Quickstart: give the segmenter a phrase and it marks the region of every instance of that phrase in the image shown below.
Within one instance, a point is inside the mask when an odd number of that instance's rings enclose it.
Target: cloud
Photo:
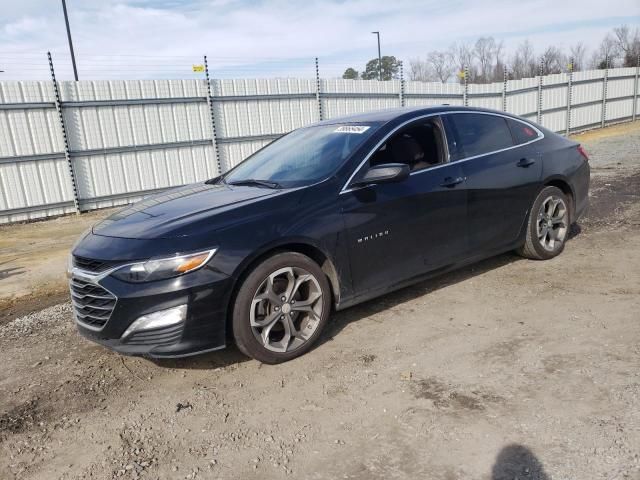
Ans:
[[[322,70],[333,76],[351,65],[359,67],[376,54],[373,30],[381,30],[383,53],[406,59],[427,54],[428,50],[445,48],[455,41],[470,41],[482,35],[493,35],[511,47],[529,37],[540,51],[549,44],[565,46],[581,41],[594,48],[605,32],[621,23],[640,24],[640,5],[637,0],[586,1],[574,0],[559,2],[555,0],[520,1],[486,0],[481,2],[470,0],[396,0],[392,2],[364,0],[318,0],[300,1],[274,0],[121,0],[117,1],[67,0],[79,70],[89,77],[108,77],[138,74],[152,76],[189,74],[191,64],[201,62],[201,55],[208,54],[213,72],[228,76],[249,76],[275,72],[309,76],[313,75],[313,57],[320,57]],[[32,65],[26,65],[22,72],[38,75],[37,63],[43,60],[46,51],[51,50],[64,78],[70,75],[64,23],[59,3],[48,0],[34,0],[27,2],[11,2],[5,7],[0,22],[0,68],[13,73],[18,63],[7,52],[22,52]]]

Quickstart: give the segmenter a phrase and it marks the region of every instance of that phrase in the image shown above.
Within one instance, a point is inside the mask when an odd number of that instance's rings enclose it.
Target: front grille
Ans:
[[[82,270],[90,272],[97,273],[105,271],[115,265],[117,263],[108,261],[96,260],[78,256],[73,256],[73,265],[78,268]]]
[[[97,328],[101,328],[105,325],[111,314],[116,304],[116,297],[99,285],[74,277],[70,281],[70,286],[72,301],[78,321],[90,327]]]

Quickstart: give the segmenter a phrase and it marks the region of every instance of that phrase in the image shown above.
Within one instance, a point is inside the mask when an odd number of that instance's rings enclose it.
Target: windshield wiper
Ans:
[[[265,187],[273,189],[279,189],[283,187],[279,183],[271,181],[255,179],[246,179],[244,180],[240,180],[226,183],[229,185],[256,185]]]

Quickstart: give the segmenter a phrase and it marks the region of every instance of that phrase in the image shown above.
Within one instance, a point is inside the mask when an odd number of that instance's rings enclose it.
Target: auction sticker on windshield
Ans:
[[[334,133],[352,133],[361,134],[367,131],[370,127],[370,126],[345,125],[338,127],[335,131],[334,129]]]

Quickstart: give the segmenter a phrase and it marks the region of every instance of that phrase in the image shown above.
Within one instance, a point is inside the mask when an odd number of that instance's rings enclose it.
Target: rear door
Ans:
[[[447,115],[447,125],[455,139],[456,148],[454,161],[460,161],[468,190],[468,212],[469,246],[471,255],[489,253],[507,247],[516,241],[525,223],[528,211],[540,186],[542,166],[536,142],[541,134],[532,126],[500,115],[487,113],[466,112]],[[512,128],[518,129],[517,134],[512,134]]]

